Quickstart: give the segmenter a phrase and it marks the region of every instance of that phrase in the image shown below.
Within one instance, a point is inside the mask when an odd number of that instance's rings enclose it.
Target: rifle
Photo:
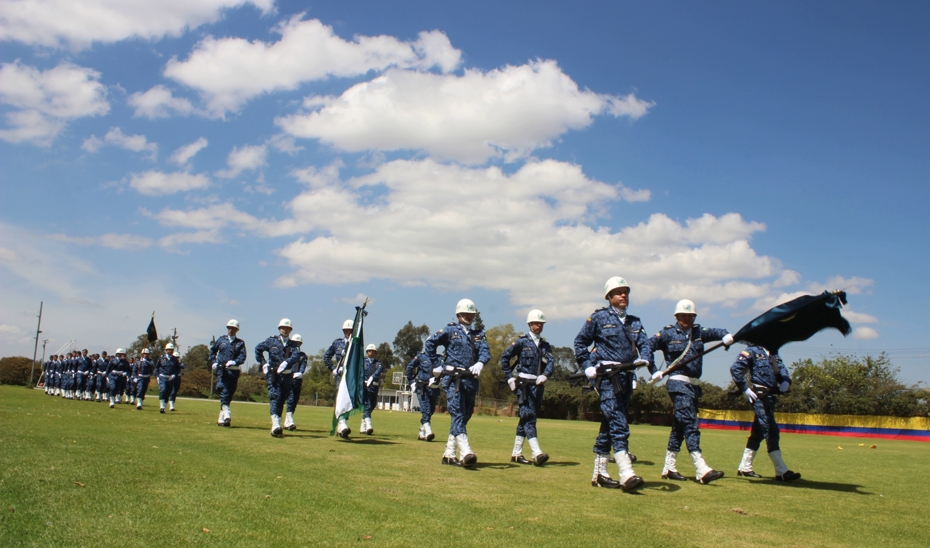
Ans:
[[[603,364],[596,366],[597,373],[594,379],[590,379],[590,384],[583,389],[583,393],[593,390],[597,393],[597,382],[605,378],[610,380],[615,394],[619,394],[623,392],[623,388],[620,384],[618,375],[623,372],[629,372],[641,367],[646,367],[646,365],[634,365],[634,362],[625,362],[617,364]],[[578,386],[589,380],[583,370],[574,373],[569,376],[569,381],[572,386]]]
[[[459,391],[460,387],[460,382],[462,378],[476,378],[469,369],[461,367],[455,367],[451,370],[444,368],[439,377],[448,377],[455,382],[456,391]]]
[[[725,347],[725,350],[729,350],[729,347],[724,345],[721,341],[715,345],[708,347],[702,352],[693,355],[681,361],[663,372],[663,377],[668,376],[675,371],[681,368],[685,365],[701,357],[722,347]],[[654,381],[651,378],[647,383],[651,385]]]
[[[755,394],[760,398],[768,396],[774,396],[783,394],[777,386],[771,388],[753,384],[750,387]],[[728,398],[733,399],[744,395],[744,391],[740,391],[738,387],[736,387],[732,390],[727,392]]]
[[[528,398],[528,388],[536,385],[536,379],[532,379],[518,376],[516,377],[512,377],[515,381],[515,387],[514,392],[521,389],[524,401]],[[500,381],[500,385],[503,386],[508,385],[509,379],[503,377]]]

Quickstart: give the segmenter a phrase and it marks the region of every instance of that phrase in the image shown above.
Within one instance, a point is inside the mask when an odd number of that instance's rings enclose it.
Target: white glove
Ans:
[[[782,381],[779,386],[779,389],[781,393],[787,393],[791,384],[787,381]]]
[[[281,373],[286,369],[288,364],[286,363],[288,362],[284,361],[278,366],[277,371],[277,373]]]
[[[547,378],[545,375],[541,375],[537,377],[536,381],[536,385],[541,385],[546,382]]]
[[[370,386],[372,382],[373,378],[370,378],[365,381],[366,388],[367,387],[371,387]]]
[[[227,367],[235,366],[236,364],[235,360],[229,360],[226,364]]]
[[[733,336],[732,335],[728,333],[722,338],[722,342],[724,346],[728,347],[733,344],[734,344],[735,341]]]
[[[438,367],[433,368],[432,373],[436,376],[442,375],[441,374],[443,370],[444,369],[440,366]]]
[[[303,375],[303,374],[299,372],[295,372],[294,374],[293,372],[293,379],[296,380],[301,379]]]
[[[511,391],[515,391],[516,389],[516,379],[512,378],[508,378],[507,382],[509,387]]]
[[[634,360],[633,365],[637,367],[642,367],[647,366],[649,365],[649,361],[643,358],[636,358],[638,359]]]
[[[431,388],[437,388],[439,385],[436,378],[432,376],[429,380],[428,386]]]
[[[269,365],[266,363],[262,365],[262,368],[263,374],[268,375]]]
[[[474,376],[479,376],[484,365],[482,362],[478,362],[469,368],[470,373],[471,372]]]
[[[332,371],[332,374],[334,377],[338,375],[339,371],[339,369],[337,368]]]
[[[750,404],[754,403],[758,398],[758,396],[750,389],[752,388],[747,388],[744,393],[747,397]]]
[[[415,391],[416,385],[416,383],[415,382],[411,382],[409,386],[410,386],[410,390],[411,392]]]
[[[212,364],[212,368],[215,372],[217,370],[218,366],[217,362]]]
[[[596,378],[597,375],[597,371],[596,367],[587,367],[584,371],[585,374],[587,378],[592,379]]]
[[[656,382],[662,379],[664,375],[663,371],[655,371],[657,372],[653,373],[652,378],[651,377],[652,382]]]

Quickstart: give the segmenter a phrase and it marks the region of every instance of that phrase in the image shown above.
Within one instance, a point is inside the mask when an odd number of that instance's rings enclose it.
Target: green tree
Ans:
[[[394,355],[398,361],[405,365],[414,359],[419,352],[423,350],[425,340],[429,337],[430,333],[429,327],[425,324],[418,327],[413,326],[412,321],[408,321],[406,325],[399,330],[393,342],[394,350]]]
[[[504,351],[516,340],[520,333],[516,332],[512,324],[497,325],[486,331],[486,336],[491,356],[490,362],[486,364],[482,371],[479,395],[486,398],[499,399],[509,399],[514,397],[507,384],[501,385],[503,374],[500,362],[500,358]]]
[[[187,353],[183,356],[182,361],[188,371],[202,369],[210,370],[212,364],[208,363],[209,357],[209,347],[205,344],[199,344],[190,348]]]
[[[317,354],[308,355],[308,362],[307,369],[303,377],[302,392],[302,397],[308,401],[315,401],[319,400],[321,405],[333,405],[336,388],[334,378],[323,362],[323,356],[325,353],[325,349],[321,349]]]
[[[30,358],[22,357],[5,357],[0,360],[0,384],[19,385],[25,386],[29,384],[30,375],[33,366],[33,362]],[[40,367],[37,363],[36,368],[36,377],[37,379],[41,371]]]
[[[147,347],[149,351],[149,357],[152,361],[156,361],[164,352],[164,348],[171,340],[170,336],[148,343],[147,334],[143,333],[126,348],[128,358],[133,362],[141,356],[141,351]],[[115,352],[115,348],[108,351],[112,357]]]
[[[483,331],[485,330],[485,326],[481,317],[480,311],[477,311],[473,320],[473,329]]]

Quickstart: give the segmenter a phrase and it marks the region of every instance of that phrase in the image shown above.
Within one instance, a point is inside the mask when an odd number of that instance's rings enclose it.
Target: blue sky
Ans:
[[[601,305],[603,283],[620,274],[633,285],[631,309],[652,333],[671,321],[675,301],[690,297],[699,307],[698,323],[735,330],[769,307],[800,294],[846,288],[853,336],[825,333],[782,350],[786,359],[887,351],[906,382],[930,382],[930,347],[921,324],[930,300],[926,279],[930,109],[925,97],[930,71],[929,8],[918,3],[558,2],[363,2],[319,3],[264,0],[198,0],[142,2],[8,0],[0,20],[0,355],[31,355],[38,304],[45,301],[43,329],[50,354],[69,341],[98,351],[126,344],[143,331],[153,309],[161,332],[177,326],[184,347],[208,341],[234,316],[249,347],[273,333],[280,317],[290,317],[311,351],[328,345],[365,296],[370,297],[367,340],[388,343],[407,320],[437,328],[454,318],[454,305],[462,296],[474,299],[488,327],[509,322],[521,330],[527,310],[540,307],[549,319],[545,335],[556,345],[569,346],[588,313]],[[725,385],[732,353],[708,356],[705,379]]]

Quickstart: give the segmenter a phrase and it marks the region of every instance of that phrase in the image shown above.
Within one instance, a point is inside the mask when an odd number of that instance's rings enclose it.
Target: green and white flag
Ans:
[[[347,417],[352,414],[363,410],[364,390],[364,347],[363,325],[364,317],[368,314],[365,310],[368,300],[360,307],[356,307],[356,315],[354,321],[352,334],[348,342],[341,365],[343,369],[337,392],[332,425],[330,435],[334,435],[340,417]]]

